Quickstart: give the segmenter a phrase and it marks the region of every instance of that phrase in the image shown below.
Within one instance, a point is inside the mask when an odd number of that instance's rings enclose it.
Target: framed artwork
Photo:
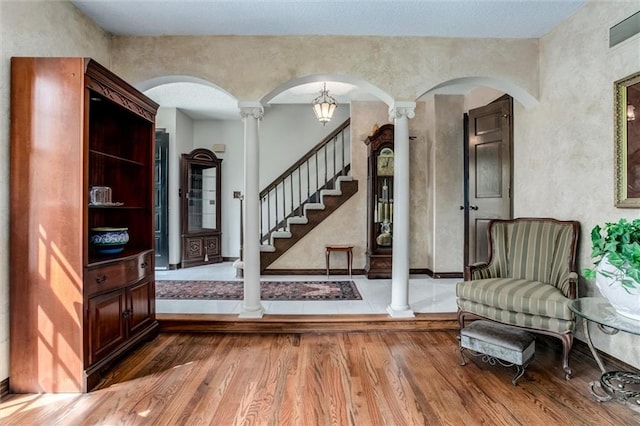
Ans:
[[[615,206],[622,208],[640,208],[640,72],[614,82],[614,126]]]

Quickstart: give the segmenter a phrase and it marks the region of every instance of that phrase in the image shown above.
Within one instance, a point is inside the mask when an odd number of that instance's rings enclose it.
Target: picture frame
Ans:
[[[619,208],[640,208],[640,71],[614,82],[614,156],[615,206]]]

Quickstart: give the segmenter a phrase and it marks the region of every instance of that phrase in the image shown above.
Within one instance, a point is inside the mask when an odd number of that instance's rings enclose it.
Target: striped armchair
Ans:
[[[575,318],[568,306],[569,300],[577,297],[577,284],[578,276],[575,270],[575,263],[579,230],[579,223],[575,221],[559,221],[554,219],[530,218],[519,218],[510,220],[491,220],[488,225],[489,247],[489,261],[470,265],[466,267],[465,281],[457,284],[456,290],[459,322],[462,330],[466,317],[479,317],[534,332],[554,336],[561,340],[563,347],[563,369],[568,379],[572,373],[568,361],[573,342],[573,334],[575,327]]]

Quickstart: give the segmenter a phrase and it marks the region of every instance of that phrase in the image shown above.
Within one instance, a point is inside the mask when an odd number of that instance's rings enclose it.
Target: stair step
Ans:
[[[322,203],[308,203],[304,205],[304,210],[324,210],[325,208],[324,204]]]
[[[320,195],[321,197],[328,196],[340,196],[342,193],[340,189],[324,189],[320,191]]]
[[[295,224],[306,224],[308,223],[308,219],[304,216],[293,216],[295,217],[288,218],[288,225]]]
[[[276,231],[271,234],[272,243],[275,238],[291,238],[292,235],[291,232],[287,231]]]
[[[260,246],[260,252],[275,252],[276,250],[275,246],[268,244],[264,244]]]

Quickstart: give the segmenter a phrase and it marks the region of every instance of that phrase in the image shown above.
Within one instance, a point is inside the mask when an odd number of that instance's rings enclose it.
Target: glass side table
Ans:
[[[584,333],[589,347],[602,373],[600,382],[590,382],[590,390],[595,399],[601,402],[614,400],[624,403],[634,410],[640,413],[640,374],[628,371],[607,371],[592,342],[589,331],[589,322],[594,322],[603,333],[613,335],[621,331],[640,336],[640,322],[617,314],[611,305],[606,299],[597,297],[585,297],[570,301],[569,308],[578,316],[583,318]],[[605,394],[596,391],[596,387],[603,389]]]

